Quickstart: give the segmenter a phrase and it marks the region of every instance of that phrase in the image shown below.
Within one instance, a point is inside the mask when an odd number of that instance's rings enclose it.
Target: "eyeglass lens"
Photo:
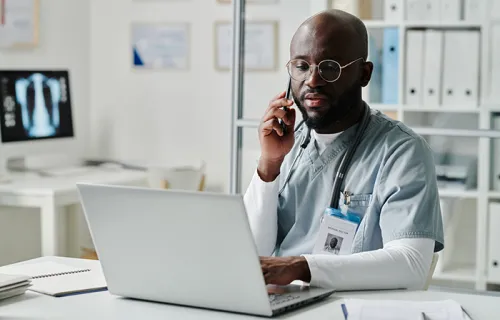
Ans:
[[[291,60],[288,66],[288,71],[291,77],[295,80],[302,81],[308,78],[311,74],[313,67],[307,61],[299,59]],[[340,77],[341,69],[339,63],[333,60],[324,60],[318,65],[319,73],[325,81],[332,82],[336,80]]]

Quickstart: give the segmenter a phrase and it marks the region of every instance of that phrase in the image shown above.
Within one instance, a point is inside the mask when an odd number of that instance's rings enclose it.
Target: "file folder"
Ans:
[[[485,0],[464,0],[464,20],[472,22],[480,22],[484,17],[485,10],[484,5]]]
[[[398,104],[399,77],[399,28],[385,28],[383,36],[382,72],[382,103],[387,104]]]
[[[462,106],[478,105],[479,77],[479,48],[480,42],[479,35],[479,31],[459,30],[447,30],[444,35],[444,56],[445,58],[443,68],[443,105]]]
[[[490,75],[489,88],[489,92],[488,96],[491,101],[496,103],[500,103],[500,46],[500,23],[492,25],[491,30],[490,47],[491,45],[491,55],[489,59],[491,66],[489,69]]]
[[[500,139],[491,139],[491,185],[492,189],[496,191],[500,191]],[[492,129],[496,130],[500,130],[500,114],[494,114],[492,117]]]
[[[367,20],[373,19],[373,6],[374,4],[372,0],[358,0],[358,16],[360,19]]]
[[[368,85],[362,89],[363,98],[366,102],[373,103],[381,103],[382,99],[381,97],[382,87],[382,72],[381,53],[381,49],[377,44],[374,36],[369,32],[368,37],[369,50],[368,55],[368,60],[373,63],[373,69],[370,81]]]
[[[462,19],[462,11],[461,0],[441,0],[441,8],[440,12],[441,16],[441,21],[448,22],[454,22]]]
[[[441,6],[441,1],[443,0],[423,0],[424,4],[423,5],[424,15],[423,20],[434,21],[439,21],[441,16],[440,14]]]
[[[479,89],[480,67],[480,31],[461,31],[463,39],[463,51],[461,51],[464,56],[464,60],[462,62],[462,66],[463,78],[460,76],[459,89],[460,89],[458,98],[465,104],[469,106],[478,106],[479,102]],[[465,60],[467,63],[463,63]]]
[[[406,20],[411,21],[419,21],[424,20],[426,19],[425,15],[426,5],[426,1],[428,0],[406,0],[405,13],[406,11]]]
[[[489,202],[488,219],[489,223],[488,224],[488,278],[489,282],[494,283],[500,283],[500,248],[497,244],[499,243],[500,239],[500,234],[498,231],[498,227],[500,224],[500,204],[495,202]]]
[[[424,38],[425,32],[422,30],[407,30],[407,42],[405,66],[406,70],[405,93],[405,103],[408,105],[421,106],[423,101],[422,100],[423,95],[422,91],[423,85],[424,49]]]
[[[441,104],[441,80],[443,56],[443,31],[439,30],[429,29],[425,31],[424,49],[423,94],[423,106],[437,106]]]
[[[491,9],[490,11],[491,19],[495,20],[500,21],[500,0],[491,0]]]
[[[404,13],[404,2],[400,0],[385,0],[384,3],[384,20],[388,22],[399,21],[403,20]]]

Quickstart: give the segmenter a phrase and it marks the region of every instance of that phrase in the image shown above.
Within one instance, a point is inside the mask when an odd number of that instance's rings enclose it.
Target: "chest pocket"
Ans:
[[[358,214],[362,218],[363,218],[365,214],[367,209],[372,202],[372,194],[354,194],[350,195],[348,199],[345,199],[343,193],[342,192],[340,199],[340,205],[342,205],[343,204],[345,200],[349,200],[348,210],[351,212]]]

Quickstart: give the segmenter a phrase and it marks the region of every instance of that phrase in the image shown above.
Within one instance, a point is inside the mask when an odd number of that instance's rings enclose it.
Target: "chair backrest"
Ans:
[[[438,261],[439,259],[439,254],[434,252],[431,264],[426,282],[423,289],[426,290],[428,290],[430,283],[432,280],[433,275]]]

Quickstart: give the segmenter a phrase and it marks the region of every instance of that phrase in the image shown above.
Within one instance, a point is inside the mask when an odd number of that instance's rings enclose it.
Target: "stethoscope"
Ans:
[[[338,170],[334,178],[333,189],[330,204],[330,208],[339,209],[340,189],[343,181],[348,169],[348,167],[366,129],[369,123],[370,109],[366,104],[360,124],[356,131],[355,137],[353,142],[345,153],[341,162]],[[311,129],[307,127],[307,133],[303,141],[300,146],[300,151],[293,161],[285,180],[283,186],[279,192],[279,195],[281,195],[289,181],[296,163],[301,157],[311,138]],[[305,121],[301,121],[294,131],[295,132],[303,125],[305,124]]]

